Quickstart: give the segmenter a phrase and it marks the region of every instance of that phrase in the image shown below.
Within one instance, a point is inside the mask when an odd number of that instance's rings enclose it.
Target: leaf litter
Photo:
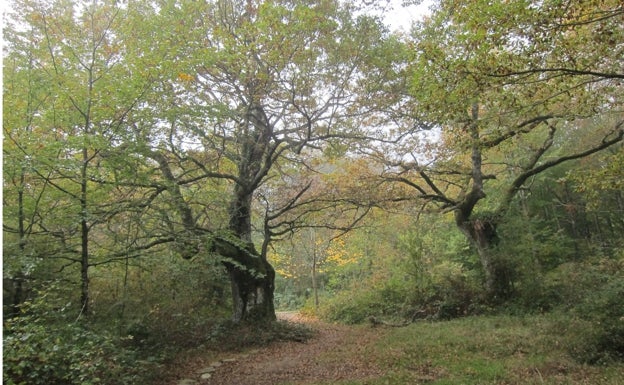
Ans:
[[[186,363],[180,370],[177,379],[167,385],[191,384],[202,385],[274,385],[282,383],[293,384],[307,384],[319,382],[335,382],[349,380],[363,380],[381,377],[385,374],[378,366],[370,349],[383,334],[384,330],[365,327],[340,325],[321,322],[315,319],[305,318],[293,312],[278,313],[279,321],[306,325],[313,331],[312,337],[303,342],[293,340],[272,342],[266,346],[233,354],[216,359],[212,357],[199,357]]]

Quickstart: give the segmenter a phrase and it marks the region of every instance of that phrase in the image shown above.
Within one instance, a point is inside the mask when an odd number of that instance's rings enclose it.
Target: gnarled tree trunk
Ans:
[[[255,322],[260,321],[273,321],[276,319],[273,301],[274,285],[275,272],[270,264],[258,254],[254,255],[250,254],[245,256],[239,255],[241,260],[246,260],[256,259],[253,267],[248,265],[240,266],[226,262],[226,267],[229,274],[231,285],[233,305],[232,320],[237,323],[251,320]]]
[[[510,268],[502,261],[496,255],[493,249],[497,244],[499,240],[497,231],[498,221],[496,218],[472,218],[462,217],[461,213],[456,213],[456,222],[458,227],[475,248],[479,257],[485,276],[485,289],[489,300],[496,303],[510,298],[513,294],[513,285]]]
[[[274,304],[274,287],[275,271],[268,261],[264,253],[258,253],[251,240],[251,203],[252,193],[237,185],[234,194],[234,198],[230,207],[230,222],[229,227],[231,235],[237,239],[231,239],[226,242],[216,242],[216,251],[226,258],[225,265],[228,272],[231,284],[233,307],[232,320],[236,322],[251,320],[256,321],[272,321],[276,319]]]

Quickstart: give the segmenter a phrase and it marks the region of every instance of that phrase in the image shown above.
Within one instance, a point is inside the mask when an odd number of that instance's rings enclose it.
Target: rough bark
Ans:
[[[250,108],[246,122],[248,133],[243,139],[242,154],[238,166],[239,173],[238,180],[233,192],[233,197],[229,209],[229,230],[232,237],[227,247],[220,246],[217,241],[217,252],[226,258],[225,264],[229,274],[231,284],[233,304],[233,311],[232,318],[234,322],[251,321],[272,321],[276,319],[273,300],[275,271],[266,258],[266,245],[263,245],[262,253],[258,253],[253,244],[251,235],[252,231],[251,219],[253,194],[259,183],[270,167],[270,157],[266,157],[270,149],[271,126],[263,111],[259,108]]]
[[[276,318],[273,300],[275,272],[269,263],[258,255],[249,256],[249,258],[257,259],[256,266],[253,271],[249,271],[249,266],[240,267],[236,265],[227,263],[226,264],[230,279],[231,285],[233,305],[232,320],[237,323],[247,321],[259,322],[266,321],[274,321]],[[239,254],[239,258],[243,259],[247,258]]]
[[[252,243],[242,241],[235,233],[228,238],[216,237],[214,241],[214,251],[224,258],[224,263],[229,275],[232,295],[232,320],[237,323],[245,321],[259,322],[264,321],[272,321],[276,319],[273,300],[275,272],[273,268],[262,254],[258,253]]]
[[[456,221],[458,227],[476,249],[485,277],[485,288],[488,300],[495,303],[503,301],[510,298],[513,293],[513,283],[511,279],[511,272],[508,266],[497,257],[494,249],[499,240],[497,230],[499,220],[495,217],[488,218],[484,217],[480,218],[472,218],[462,217],[460,213],[456,213]]]

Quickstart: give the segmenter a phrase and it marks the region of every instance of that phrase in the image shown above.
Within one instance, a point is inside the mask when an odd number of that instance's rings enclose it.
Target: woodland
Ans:
[[[560,334],[562,354],[585,368],[622,368],[624,341],[624,6],[620,0],[439,0],[407,30],[391,29],[383,15],[391,5],[385,1],[321,0],[15,0],[3,16],[3,384],[151,384],[168,362],[184,352],[223,348],[223,344],[260,345],[301,333],[276,321],[276,311],[293,310],[331,322],[389,327],[427,323],[447,325],[464,320],[476,336],[496,317],[549,317]],[[421,337],[398,334],[396,345]]]

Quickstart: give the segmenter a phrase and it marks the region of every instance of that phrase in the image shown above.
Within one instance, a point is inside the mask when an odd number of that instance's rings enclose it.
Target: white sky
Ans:
[[[424,15],[431,14],[429,9],[435,0],[422,0],[420,5],[412,5],[408,7],[401,6],[402,0],[391,0],[393,10],[389,11],[385,19],[393,30],[402,30],[409,33],[412,21],[421,19]]]

